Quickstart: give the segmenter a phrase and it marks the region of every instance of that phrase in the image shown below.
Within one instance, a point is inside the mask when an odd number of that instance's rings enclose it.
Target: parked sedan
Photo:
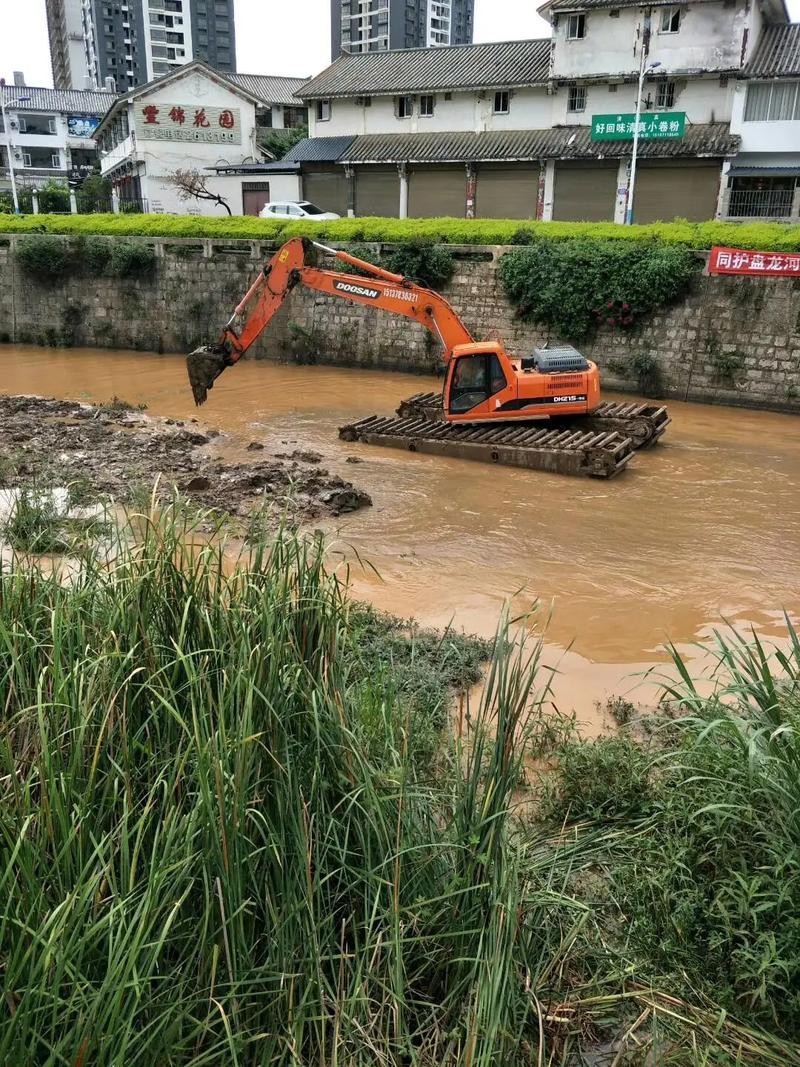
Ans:
[[[284,218],[289,217],[297,219],[301,218],[313,221],[325,221],[339,219],[340,215],[334,212],[325,211],[312,203],[307,201],[276,201],[265,204],[260,213],[261,218]]]

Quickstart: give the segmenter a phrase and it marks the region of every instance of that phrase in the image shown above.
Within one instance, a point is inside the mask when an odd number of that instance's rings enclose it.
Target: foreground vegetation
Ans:
[[[21,216],[0,213],[0,234],[14,232],[126,236],[282,240],[292,236],[309,235],[341,242],[398,242],[427,240],[431,242],[461,244],[527,244],[541,236],[554,240],[570,238],[603,238],[624,241],[649,240],[703,250],[717,244],[763,250],[792,251],[800,250],[800,225],[756,222],[746,224],[714,221],[699,223],[680,221],[624,226],[609,222],[538,222],[519,220],[443,218],[347,218],[323,223],[287,222],[244,216],[219,218],[142,214],[31,215]]]
[[[763,650],[724,645],[733,682],[717,699],[700,698],[686,676],[648,747],[625,736],[588,745],[538,715],[548,685],[538,649],[498,639],[480,701],[447,725],[446,686],[470,686],[487,647],[450,635],[419,635],[348,600],[318,541],[286,536],[258,541],[233,570],[221,539],[198,543],[179,504],[165,514],[136,515],[102,560],[88,550],[69,583],[28,568],[0,573],[0,686],[4,709],[0,749],[0,946],[4,975],[0,1063],[57,1065],[249,1064],[546,1064],[593,1062],[699,1064],[800,1062],[797,966],[800,779],[797,740],[800,646],[771,661]],[[530,753],[554,768],[531,775]]]

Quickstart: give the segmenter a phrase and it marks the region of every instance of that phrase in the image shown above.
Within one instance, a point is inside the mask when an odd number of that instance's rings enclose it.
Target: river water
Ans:
[[[326,367],[302,367],[245,361],[221,376],[199,416],[231,436],[225,447],[234,456],[254,439],[280,451],[288,444],[321,452],[328,467],[370,492],[375,506],[326,525],[335,551],[350,560],[353,590],[384,608],[439,627],[451,622],[468,630],[492,635],[505,603],[517,614],[538,607],[531,626],[545,626],[548,663],[559,668],[554,700],[563,711],[575,710],[590,732],[603,724],[595,703],[615,693],[652,701],[654,688],[639,677],[652,666],[667,663],[664,641],[671,640],[691,658],[702,658],[692,643],[705,641],[723,619],[769,637],[780,635],[783,610],[800,619],[800,420],[793,416],[669,402],[672,424],[656,449],[639,453],[616,481],[578,479],[339,442],[338,426],[371,413],[391,413],[403,397],[439,386],[434,378]],[[117,395],[133,403],[146,402],[151,414],[184,418],[196,416],[181,357],[113,351],[0,346],[3,391],[102,401]]]

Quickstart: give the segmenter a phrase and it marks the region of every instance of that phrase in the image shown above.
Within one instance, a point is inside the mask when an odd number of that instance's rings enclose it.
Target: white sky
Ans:
[[[238,71],[242,72],[311,77],[330,63],[330,0],[235,0]],[[30,86],[52,86],[44,0],[0,0],[0,74],[11,83],[13,70],[22,70]],[[492,41],[547,36],[550,27],[534,13],[541,0],[475,0],[475,41]],[[800,19],[800,0],[787,0],[793,19]]]

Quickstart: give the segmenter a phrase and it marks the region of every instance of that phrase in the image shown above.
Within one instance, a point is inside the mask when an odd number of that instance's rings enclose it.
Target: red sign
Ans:
[[[711,249],[708,268],[710,274],[757,275],[775,277],[800,277],[800,253],[761,252],[716,246]]]

